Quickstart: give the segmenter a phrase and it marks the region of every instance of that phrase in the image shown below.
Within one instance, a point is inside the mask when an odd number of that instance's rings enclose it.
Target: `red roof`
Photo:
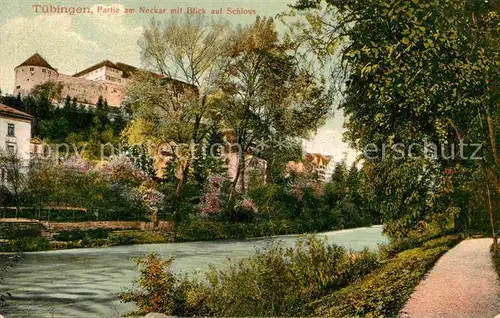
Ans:
[[[324,155],[323,155],[319,153],[306,153],[306,160],[311,162],[318,163],[322,162],[323,164],[328,165],[328,164],[331,160],[333,158],[332,156]]]
[[[30,115],[8,106],[0,103],[0,115],[5,115],[9,116],[14,117],[31,120],[34,118]]]
[[[16,67],[27,66],[36,66],[48,68],[57,72],[57,70],[50,65],[40,54],[36,53],[33,55],[25,61]]]

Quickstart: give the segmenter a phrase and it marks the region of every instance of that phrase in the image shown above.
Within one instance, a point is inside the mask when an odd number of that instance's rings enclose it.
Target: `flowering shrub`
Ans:
[[[92,167],[92,166],[91,162],[87,160],[80,157],[72,157],[67,160],[66,160],[62,163],[62,167],[68,169],[78,172],[83,173],[83,174],[88,172]]]
[[[302,201],[304,193],[303,190],[302,186],[299,184],[293,184],[291,188],[290,193],[297,198],[298,201]]]
[[[156,190],[156,185],[150,177],[133,165],[129,158],[122,156],[112,157],[110,161],[94,164],[90,161],[79,158],[71,158],[58,165],[54,165],[50,163],[44,163],[30,171],[29,182],[26,192],[27,200],[32,202],[32,204],[44,207],[48,205],[67,206],[86,208],[90,212],[87,218],[97,217],[101,219],[117,219],[122,220],[143,218],[147,212],[160,209],[164,200],[163,194]]]
[[[128,157],[124,156],[113,156],[109,161],[99,164],[94,167],[93,172],[97,173],[101,177],[110,182],[118,182],[130,184],[135,186],[139,186],[143,182],[149,180],[149,177],[141,170],[135,167],[132,162]]]
[[[204,195],[202,197],[200,210],[201,214],[210,215],[217,214],[221,212],[222,204],[221,193],[222,195],[222,185],[224,181],[224,177],[219,175],[215,175],[210,177],[207,184]]]
[[[316,199],[321,199],[324,195],[324,184],[313,180],[302,180],[304,181],[299,181],[291,185],[289,192],[292,195],[297,198],[298,201],[303,201],[305,192],[310,191]]]
[[[146,188],[142,185],[139,189],[139,191],[142,195],[141,199],[150,210],[157,209],[159,209],[163,202],[165,198],[165,197],[162,193],[157,190],[150,188]]]
[[[249,198],[246,198],[240,201],[235,205],[235,209],[239,209],[247,212],[251,212],[255,213],[258,212],[258,209],[253,200]]]

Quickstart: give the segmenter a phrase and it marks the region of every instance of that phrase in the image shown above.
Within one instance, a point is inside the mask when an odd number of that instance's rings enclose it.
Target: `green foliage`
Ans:
[[[66,221],[89,220],[147,220],[150,215],[151,204],[157,206],[162,204],[163,196],[155,190],[156,186],[148,176],[138,169],[125,157],[114,157],[110,162],[102,162],[97,165],[85,160],[70,159],[62,164],[55,165],[49,162],[34,167],[28,172],[29,181],[22,194],[25,206],[32,206],[36,209],[25,211],[32,213],[26,217]],[[68,206],[76,208],[85,208],[88,212],[74,211],[52,211],[46,209],[47,206]]]
[[[500,38],[498,30],[499,16],[496,1],[406,1],[402,0],[370,2],[363,1],[299,0],[289,16],[298,16],[290,25],[294,35],[312,47],[320,59],[330,56],[335,56],[337,68],[332,70],[332,78],[344,97],[339,107],[348,119],[345,124],[348,131],[345,136],[352,146],[361,151],[369,144],[391,148],[396,145],[422,144],[426,141],[448,149],[450,144],[458,145],[461,141],[482,145],[481,161],[459,158],[458,152],[450,159],[439,153],[436,159],[426,158],[422,149],[412,157],[395,158],[393,150],[386,158],[377,160],[366,160],[367,176],[375,206],[382,213],[387,233],[393,237],[405,236],[408,230],[415,229],[421,221],[427,222],[436,218],[452,220],[457,231],[465,231],[467,219],[474,219],[468,208],[473,205],[487,215],[486,204],[478,206],[473,203],[478,192],[484,192],[485,184],[473,186],[466,178],[448,183],[442,181],[447,178],[448,169],[461,170],[461,166],[489,176],[485,181],[500,194],[500,162],[496,145],[499,141],[498,127],[500,123],[498,85],[500,70],[498,43]]]
[[[394,257],[388,260],[378,269],[369,274],[365,278],[310,304],[310,308],[315,308],[315,316],[342,317],[387,317],[397,315],[408,299],[416,286],[439,258],[443,254],[460,241],[460,236],[452,235],[429,241],[421,247],[414,248],[401,252]]]
[[[378,266],[378,259],[375,253],[365,251],[358,253],[349,252],[340,247],[327,245],[324,240],[313,237],[300,242],[293,248],[284,248],[278,245],[274,245],[250,258],[232,264],[227,268],[222,270],[214,268],[207,272],[205,281],[191,281],[186,278],[176,278],[169,269],[172,260],[163,261],[153,254],[139,261],[141,272],[138,282],[138,290],[128,292],[121,295],[122,300],[135,303],[141,312],[155,311],[169,315],[188,316],[203,316],[207,315],[226,316],[289,316],[304,313],[305,305],[313,299],[327,294],[331,291],[347,285],[361,278]]]
[[[80,248],[121,245],[144,244],[167,243],[168,241],[165,233],[158,231],[128,230],[112,230],[102,229],[88,230],[84,231],[79,229],[74,229],[70,231],[63,231],[54,236],[55,242],[52,244],[54,249]]]
[[[0,245],[0,252],[28,252],[45,251],[51,249],[51,243],[48,238],[44,237],[36,236],[38,237],[26,237],[18,238],[14,240],[10,240],[7,245]]]
[[[77,103],[76,99],[67,96],[63,107],[57,107],[52,104],[52,98],[56,96],[59,89],[55,83],[49,82],[36,87],[30,96],[15,98],[11,96],[0,96],[0,101],[9,106],[28,113],[34,117],[32,129],[32,136],[37,137],[48,143],[70,144],[70,152],[74,153],[77,151],[90,158],[101,158],[101,144],[111,143],[118,145],[120,135],[126,124],[120,112],[110,109],[105,100],[100,97],[95,107],[86,107]],[[104,153],[109,157],[113,153]]]
[[[128,231],[121,230],[109,233],[109,245],[121,245],[142,244],[167,243],[167,240],[164,234],[160,232],[149,231],[133,230],[126,230]]]

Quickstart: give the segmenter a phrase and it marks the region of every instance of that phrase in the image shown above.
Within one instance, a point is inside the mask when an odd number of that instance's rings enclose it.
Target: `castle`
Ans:
[[[90,105],[96,105],[100,95],[106,100],[109,106],[116,107],[120,107],[125,95],[125,87],[129,80],[132,73],[138,70],[136,67],[122,63],[113,63],[108,60],[103,61],[73,75],[67,75],[58,72],[57,68],[52,67],[40,54],[36,53],[29,58],[14,69],[15,73],[15,82],[14,95],[19,94],[25,96],[30,94],[33,89],[38,85],[51,81],[62,84],[62,89],[61,98],[68,96],[72,98],[76,98],[79,103]]]

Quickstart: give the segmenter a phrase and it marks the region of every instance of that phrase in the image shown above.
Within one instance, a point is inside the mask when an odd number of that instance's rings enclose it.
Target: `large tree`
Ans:
[[[178,200],[186,182],[192,162],[191,149],[182,145],[199,145],[210,136],[218,122],[218,116],[214,109],[212,95],[218,90],[217,79],[224,64],[224,53],[227,47],[230,30],[226,22],[212,20],[204,16],[185,15],[181,17],[169,19],[164,25],[153,19],[139,42],[142,57],[145,63],[154,73],[143,72],[136,74],[135,79],[128,89],[128,101],[132,106],[134,117],[126,133],[130,143],[138,143],[151,142],[155,145],[166,143],[180,147],[171,151],[179,165],[181,171],[176,193]]]
[[[441,182],[446,175],[466,167],[483,170],[489,187],[500,193],[500,164],[497,145],[500,138],[498,127],[500,123],[498,82],[500,78],[498,14],[496,2],[450,0],[446,1],[396,0],[372,1],[300,0],[294,10],[306,18],[292,25],[302,39],[311,39],[318,34],[314,41],[309,41],[316,52],[327,55],[339,48],[341,80],[344,96],[340,106],[347,117],[346,126],[348,130],[345,139],[362,152],[368,144],[392,146],[399,144],[408,145],[415,143],[432,142],[449,150],[449,145],[456,144],[457,154],[451,159],[442,157],[440,150],[437,160],[424,157],[427,150],[421,147],[416,159],[407,157],[394,159],[394,152],[382,160],[370,160],[365,163],[371,176],[379,185],[378,190],[386,192],[380,203],[388,228],[399,228],[392,233],[404,233],[404,229],[414,228],[432,212],[436,212],[438,193],[450,185]],[[468,203],[457,187],[453,187],[447,198],[454,197],[450,205],[455,206],[456,226],[461,228],[466,215]],[[458,155],[458,148],[461,142],[468,144],[482,144],[481,160],[467,160]],[[473,153],[466,151],[465,157]]]
[[[239,162],[233,188],[234,190],[241,179],[241,189],[245,190],[245,176],[246,165],[245,154],[252,150],[262,150],[274,161],[274,148],[284,148],[296,138],[306,137],[323,123],[330,113],[331,107],[330,93],[319,75],[315,76],[308,67],[297,58],[294,43],[280,40],[273,20],[258,17],[254,23],[245,27],[239,26],[235,31],[228,50],[228,62],[222,74],[219,104],[224,125],[234,133],[236,142],[239,146]]]

